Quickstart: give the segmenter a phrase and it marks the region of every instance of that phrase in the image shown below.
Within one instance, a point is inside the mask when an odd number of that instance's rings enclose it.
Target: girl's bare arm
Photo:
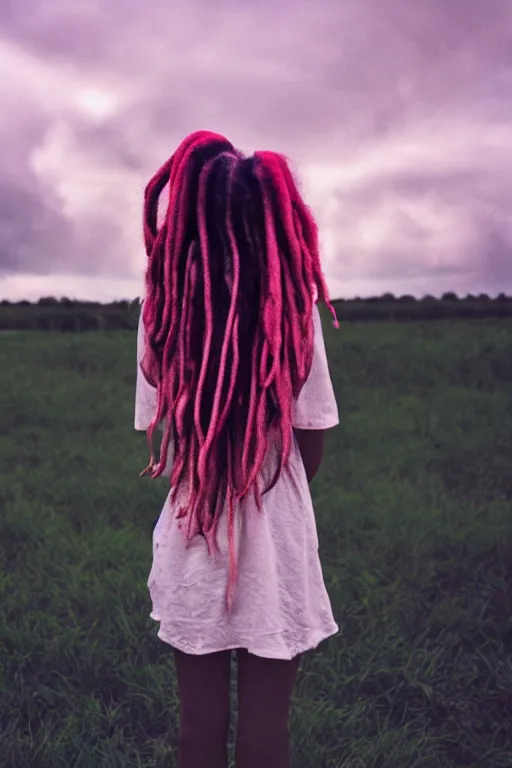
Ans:
[[[319,469],[323,458],[325,430],[312,430],[294,429],[295,434],[305,469],[308,483],[312,481]]]

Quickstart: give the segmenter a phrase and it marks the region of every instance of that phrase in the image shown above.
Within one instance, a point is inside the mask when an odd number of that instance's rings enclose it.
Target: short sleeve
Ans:
[[[315,303],[313,310],[314,336],[314,350],[311,371],[297,399],[292,405],[292,426],[297,429],[318,430],[331,428],[339,424],[339,413],[329,370],[319,311]]]
[[[141,362],[143,358],[145,349],[145,338],[142,314],[142,307],[141,309],[138,326],[137,339],[137,367],[135,401],[135,414],[134,425],[136,430],[146,431],[154,417],[157,406],[157,390],[148,383],[141,369]]]

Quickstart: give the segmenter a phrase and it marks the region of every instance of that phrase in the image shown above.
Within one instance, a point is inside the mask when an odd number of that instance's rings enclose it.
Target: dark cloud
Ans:
[[[0,6],[0,72],[5,70],[6,110],[0,126],[0,138],[7,158],[0,188],[0,269],[3,274],[65,273],[134,276],[141,270],[139,223],[141,193],[147,178],[188,132],[202,127],[226,133],[240,149],[273,148],[289,155],[303,177],[329,246],[326,250],[326,273],[336,294],[348,280],[428,279],[435,291],[436,280],[452,274],[454,285],[465,272],[484,282],[512,288],[511,230],[507,208],[511,190],[512,80],[510,38],[512,4],[507,0],[453,0],[441,4],[425,0],[325,0],[318,4],[298,2],[291,14],[289,3],[202,2],[177,6],[162,2],[87,0],[60,6],[25,0]]]
[[[66,254],[66,244],[69,248],[73,242],[71,224],[61,215],[56,199],[50,200],[38,186],[36,179],[33,188],[18,187],[14,180],[1,180],[0,185],[0,273],[23,272],[41,272],[45,275],[50,270],[61,268]],[[46,246],[50,242],[54,244],[51,251]],[[41,253],[41,244],[46,247]]]

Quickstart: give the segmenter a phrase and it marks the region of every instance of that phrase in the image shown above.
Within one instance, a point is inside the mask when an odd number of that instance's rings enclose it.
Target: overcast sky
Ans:
[[[3,158],[0,173],[0,298],[38,298],[43,295],[106,299],[139,296],[145,260],[141,234],[141,203],[145,182],[191,130],[206,129],[223,133],[243,152],[271,148],[288,154],[320,226],[324,269],[333,298],[374,295],[385,292],[423,294],[512,291],[512,0],[236,0],[173,2],[137,0],[19,0],[0,4],[0,138]]]

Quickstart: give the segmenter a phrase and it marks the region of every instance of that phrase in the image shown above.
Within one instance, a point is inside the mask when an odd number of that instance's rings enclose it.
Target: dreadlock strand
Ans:
[[[204,290],[205,324],[205,333],[203,342],[204,348],[196,394],[194,413],[194,420],[197,439],[202,447],[205,438],[202,428],[200,416],[202,390],[204,386],[209,360],[210,350],[213,332],[212,303],[210,273],[208,258],[208,234],[206,225],[205,210],[206,184],[210,170],[215,160],[212,160],[202,168],[199,178],[198,201],[198,220],[200,240],[200,246],[203,270]]]
[[[234,393],[239,367],[239,361],[240,357],[239,348],[239,318],[235,317],[233,329],[233,333],[231,341],[232,345],[232,356],[233,356],[229,386],[223,410],[218,421],[218,429],[219,433],[223,428],[228,416]]]
[[[193,266],[193,256],[196,244],[197,243],[193,242],[189,246],[183,298],[183,309],[181,315],[179,329],[179,338],[177,354],[178,360],[178,373],[177,377],[179,385],[174,405],[177,433],[178,438],[183,434],[183,416],[190,395],[187,387],[186,374],[186,355],[188,351],[186,347],[187,337],[187,328],[192,309],[191,304],[191,274]]]
[[[241,496],[244,496],[248,491],[255,477],[254,472],[252,474],[249,469],[249,454],[251,443],[255,440],[257,445],[258,439],[256,428],[257,404],[256,398],[257,388],[257,379],[254,373],[251,378],[247,427],[242,456],[242,469],[243,475],[246,479],[246,484]],[[257,368],[256,364],[257,362],[258,346],[254,342],[252,353],[252,371],[255,372]],[[257,472],[259,468],[254,461],[253,468]]]
[[[184,249],[183,239],[188,216],[187,204],[190,185],[190,176],[187,172],[187,161],[192,153],[197,141],[186,148],[182,155],[177,157],[172,170],[169,181],[169,199],[166,219],[168,226],[166,249],[169,257],[165,262],[165,284],[169,291],[169,300],[167,304],[167,314],[164,313],[164,325],[170,314],[170,324],[172,329],[176,328],[176,321],[178,310],[178,270],[181,254]]]
[[[281,343],[281,334],[280,327],[276,328],[273,324],[274,314],[278,312],[282,305],[281,282],[281,267],[275,234],[273,215],[267,193],[263,195],[263,204],[265,224],[266,246],[268,269],[268,289],[269,295],[263,306],[263,320],[265,333],[270,342],[273,358],[273,363],[269,379],[273,375]],[[256,170],[264,192],[266,188],[266,175],[263,163],[258,162]],[[255,153],[255,157],[260,160],[259,153]]]
[[[285,246],[281,251],[282,269],[288,273],[282,283],[288,291],[288,300],[293,308],[292,312],[305,321],[309,319],[312,305],[310,288],[306,282],[300,278],[300,269],[303,260],[301,244],[296,231],[294,219],[294,203],[291,195],[297,196],[295,185],[290,185],[292,177],[284,157],[270,153],[262,153],[265,162],[276,193],[276,203],[279,213],[278,219],[282,224]],[[303,306],[297,305],[297,296],[299,296]]]
[[[144,195],[144,217],[143,230],[146,250],[149,255],[153,249],[154,243],[157,233],[158,198],[168,182],[173,161],[172,157],[158,171],[146,187]]]

